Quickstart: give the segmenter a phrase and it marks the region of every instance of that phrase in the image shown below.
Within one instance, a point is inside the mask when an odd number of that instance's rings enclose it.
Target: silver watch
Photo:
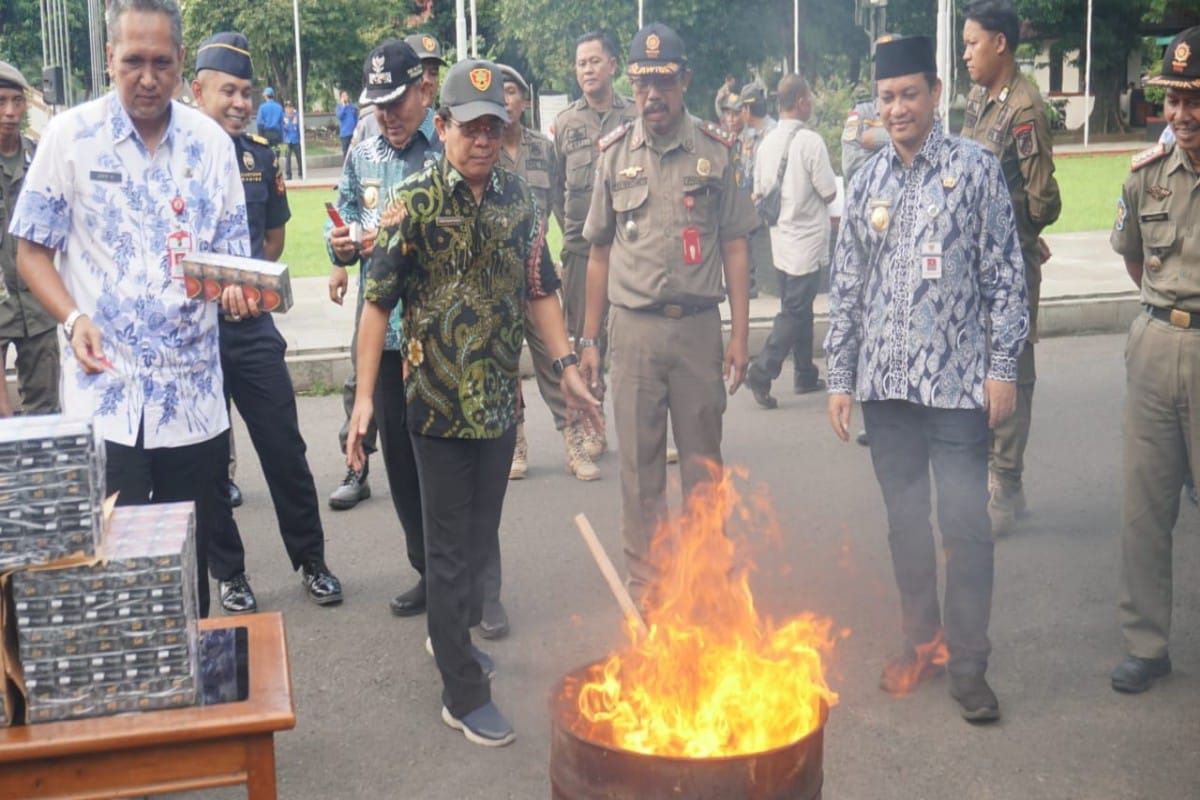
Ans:
[[[72,339],[75,325],[79,318],[84,315],[76,308],[69,313],[63,323],[65,333],[68,340]]]
[[[599,348],[598,340],[593,338],[580,337],[577,341],[579,349],[594,348]]]

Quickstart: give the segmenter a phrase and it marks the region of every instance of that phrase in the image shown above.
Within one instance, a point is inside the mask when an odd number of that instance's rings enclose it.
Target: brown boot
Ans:
[[[574,475],[580,481],[590,481],[598,479],[600,475],[599,469],[588,455],[583,443],[583,432],[579,423],[569,423],[563,430],[567,461],[567,471]]]
[[[509,474],[509,480],[520,480],[526,477],[528,467],[527,463],[528,447],[523,423],[519,423],[517,427],[516,436],[516,442],[515,446]]]
[[[578,424],[582,434],[582,445],[589,458],[594,461],[600,458],[607,449],[606,435],[603,428],[598,428],[589,420],[583,420]]]

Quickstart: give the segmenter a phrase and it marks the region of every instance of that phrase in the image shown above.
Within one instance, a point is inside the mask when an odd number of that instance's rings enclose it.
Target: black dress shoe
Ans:
[[[745,383],[751,391],[756,402],[764,409],[775,409],[778,405],[777,400],[770,394],[771,380],[755,364],[751,364],[745,374]]]
[[[230,480],[227,485],[227,492],[232,508],[239,508],[243,503],[243,496],[241,490],[234,481]]]
[[[794,392],[798,395],[803,395],[827,389],[825,379],[817,378],[812,384],[794,384]]]
[[[970,723],[984,723],[993,722],[1000,719],[1000,710],[998,700],[982,673],[965,675],[950,675],[950,694],[959,703],[962,717]]]
[[[389,608],[394,615],[402,617],[416,616],[426,611],[426,589],[424,579],[420,579],[415,586],[393,598],[389,603]]]
[[[233,577],[228,581],[219,581],[219,592],[222,609],[228,614],[234,615],[257,612],[257,604],[255,596],[244,572]]]
[[[484,602],[481,621],[479,625],[480,635],[484,638],[490,640],[497,640],[506,637],[511,629],[505,609],[498,599]]]
[[[1111,672],[1111,686],[1116,691],[1126,693],[1140,693],[1150,688],[1154,680],[1168,675],[1171,671],[1171,663],[1168,655],[1157,659],[1145,659],[1129,655]]]
[[[865,447],[869,447],[869,441],[868,436],[865,430],[861,430],[856,437],[855,441],[859,445]]]
[[[301,577],[311,599],[319,605],[328,605],[340,603],[343,599],[342,588],[340,582],[327,567],[323,561],[314,560],[301,565]]]

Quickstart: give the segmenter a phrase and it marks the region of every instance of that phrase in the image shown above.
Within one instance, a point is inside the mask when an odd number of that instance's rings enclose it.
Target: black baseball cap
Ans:
[[[1200,26],[1187,29],[1176,35],[1167,48],[1163,58],[1161,74],[1145,81],[1146,85],[1187,90],[1200,90]]]
[[[648,75],[674,75],[686,66],[687,60],[683,41],[674,30],[658,21],[645,26],[635,35],[630,45],[628,74],[637,77]]]
[[[225,73],[246,80],[252,79],[252,65],[248,42],[245,36],[239,32],[218,32],[206,40],[198,47],[195,64],[196,72],[208,69]]]
[[[488,115],[496,116],[506,123],[509,119],[504,100],[502,72],[498,66],[490,61],[468,59],[458,62],[449,69],[441,90],[441,105],[449,109],[454,119],[464,123]]]
[[[423,68],[419,58],[411,46],[398,39],[390,39],[374,48],[364,62],[363,75],[363,88],[358,104],[386,104],[401,97],[407,88],[423,77]]]
[[[429,34],[414,33],[406,36],[404,40],[416,53],[422,61],[433,59],[447,67],[440,44],[436,38]]]
[[[907,75],[937,72],[933,41],[929,36],[907,36],[888,39],[881,38],[877,43],[875,58],[875,81]]]

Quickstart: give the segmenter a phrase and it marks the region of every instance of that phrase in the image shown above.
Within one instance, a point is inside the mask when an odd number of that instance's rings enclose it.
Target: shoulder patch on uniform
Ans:
[[[733,146],[736,140],[735,136],[721,127],[711,122],[705,122],[700,127],[701,131],[713,139],[719,142],[728,148]]]
[[[601,152],[605,151],[611,146],[622,139],[633,127],[633,122],[626,122],[615,129],[599,140],[598,147]]]
[[[1034,123],[1030,121],[1018,125],[1013,128],[1013,134],[1018,154],[1021,158],[1026,158],[1037,154],[1038,150],[1038,143],[1035,130]]]
[[[1152,147],[1135,154],[1131,159],[1131,171],[1135,172],[1146,166],[1159,160],[1167,154],[1167,149],[1164,144],[1158,143]]]
[[[248,138],[253,142],[257,144],[265,146],[269,146],[269,141],[265,138],[256,134],[248,134]]]
[[[842,141],[847,142],[852,142],[857,141],[861,117],[857,110],[852,110],[847,117],[844,126],[842,134]]]

